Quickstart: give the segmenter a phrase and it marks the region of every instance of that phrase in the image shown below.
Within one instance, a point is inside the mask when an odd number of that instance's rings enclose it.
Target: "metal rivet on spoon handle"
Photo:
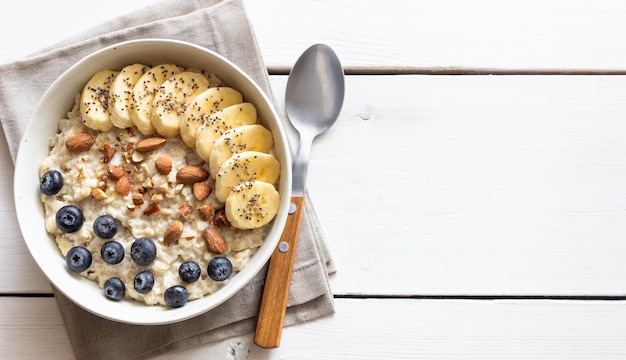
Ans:
[[[310,150],[314,138],[329,128],[336,120],[343,104],[345,88],[343,68],[337,56],[329,46],[322,44],[316,44],[307,49],[296,62],[288,78],[285,101],[287,116],[300,135],[300,143],[293,163],[292,204],[283,233],[279,242],[283,251],[277,247],[271,258],[260,308],[254,340],[257,345],[268,348],[279,346],[283,327],[291,278],[299,232],[304,206],[305,182]]]

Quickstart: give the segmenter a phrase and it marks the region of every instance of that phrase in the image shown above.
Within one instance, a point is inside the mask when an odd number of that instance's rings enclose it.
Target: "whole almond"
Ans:
[[[207,226],[203,233],[208,250],[216,254],[221,254],[225,252],[227,248],[226,242],[220,233],[215,229]]]
[[[176,175],[176,179],[178,183],[188,185],[192,184],[206,180],[209,176],[208,172],[202,168],[197,166],[193,166],[189,165],[191,166],[186,166],[179,170]]]
[[[109,177],[113,180],[119,180],[124,174],[124,172],[122,168],[118,166],[113,165],[109,165],[106,167],[106,171]]]
[[[115,191],[119,193],[124,196],[128,195],[130,191],[130,183],[129,179],[125,176],[123,176],[116,182],[115,187]]]
[[[171,223],[168,226],[165,232],[163,240],[165,244],[170,245],[177,243],[182,233],[183,229],[183,224],[180,220],[176,220]]]
[[[77,153],[85,151],[89,149],[95,142],[95,138],[90,134],[78,134],[74,135],[67,139],[66,143],[66,147],[69,152],[73,153]]]
[[[160,174],[167,175],[171,172],[172,168],[172,157],[169,155],[162,155],[164,156],[159,156],[155,161],[155,165],[156,169]]]
[[[161,137],[152,137],[140,141],[135,145],[136,150],[143,152],[151,151],[154,150],[166,142],[166,139]]]
[[[116,151],[116,149],[105,143],[103,146],[104,157],[103,160],[104,163],[109,163],[113,157]]]
[[[211,186],[208,183],[204,182],[198,182],[193,184],[193,194],[195,198],[199,201],[201,201],[207,198],[210,194],[212,190]]]

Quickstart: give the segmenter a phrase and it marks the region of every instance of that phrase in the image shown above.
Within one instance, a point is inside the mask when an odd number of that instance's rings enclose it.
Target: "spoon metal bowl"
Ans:
[[[263,294],[254,340],[257,345],[267,348],[277,347],[280,343],[297,243],[304,205],[306,177],[310,152],[314,138],[332,126],[337,119],[343,104],[345,89],[343,68],[336,54],[328,45],[317,44],[310,47],[299,57],[290,73],[287,84],[285,102],[287,115],[301,137],[293,165],[291,206],[285,227],[278,245],[271,258]]]

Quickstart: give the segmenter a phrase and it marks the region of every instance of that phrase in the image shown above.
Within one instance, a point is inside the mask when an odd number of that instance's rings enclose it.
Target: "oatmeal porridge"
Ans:
[[[257,122],[254,105],[245,102],[237,91],[224,85],[217,76],[166,64],[152,67],[133,64],[120,70],[105,70],[94,75],[77,98],[66,119],[59,120],[58,132],[50,141],[50,152],[40,166],[41,198],[45,212],[45,226],[56,242],[70,270],[96,282],[110,299],[134,299],[149,305],[183,306],[187,301],[210,295],[243,269],[262,243],[269,224],[277,213],[279,198],[276,186],[280,173],[280,165],[273,154],[272,134]]]

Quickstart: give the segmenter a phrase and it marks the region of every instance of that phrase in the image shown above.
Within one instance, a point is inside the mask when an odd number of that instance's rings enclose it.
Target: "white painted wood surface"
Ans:
[[[626,29],[623,25],[626,10],[621,0],[570,1],[556,0],[500,1],[496,0],[421,0],[394,0],[382,2],[374,0],[292,0],[245,0],[245,4],[254,27],[268,68],[288,69],[302,51],[313,42],[326,42],[334,47],[347,67],[364,70],[379,69],[412,70],[481,69],[513,69],[538,71],[558,69],[619,71],[626,69],[626,53],[622,44],[626,43]],[[7,2],[0,14],[0,41],[2,48],[0,63],[20,58],[104,21],[154,3],[158,0],[82,0],[31,0]]]
[[[360,359],[398,358],[485,359],[625,359],[626,269],[626,82],[625,76],[554,76],[348,75],[346,102],[337,126],[316,140],[307,182],[339,270],[330,283],[337,296],[337,315],[286,329],[280,349],[266,351],[253,346],[250,336],[241,338],[251,347],[251,359],[337,358]],[[447,69],[514,71],[541,73],[555,71],[620,72],[626,70],[625,4],[618,1],[571,2],[561,1],[375,1],[245,1],[268,67],[279,72],[288,69],[300,52],[315,41],[333,45],[348,69],[363,73],[385,71],[437,73]],[[21,242],[13,208],[11,162],[3,135],[0,139],[0,206],[0,273],[0,353],[10,359],[39,358],[72,359],[71,348],[53,297],[37,298],[29,294],[50,294],[50,287]],[[0,63],[15,60],[99,23],[156,1],[152,0],[38,1],[7,3],[0,14]],[[230,340],[160,357],[164,359],[222,359]],[[517,297],[589,297],[622,297],[623,301],[587,300],[530,300]],[[282,104],[286,76],[271,76],[274,93]],[[505,298],[501,300],[465,300],[466,296]],[[389,298],[397,295],[431,299]],[[365,299],[348,299],[344,295],[359,295]]]
[[[361,360],[398,359],[465,359],[488,360],[515,359],[613,359],[624,359],[624,343],[626,302],[535,301],[415,300],[400,299],[390,300],[357,300],[341,299],[336,302],[337,313],[331,317],[284,329],[281,347],[269,350],[260,348],[253,344],[251,335],[175,352],[155,358],[161,360],[224,359],[228,345],[238,340],[248,344],[251,359],[354,359]],[[5,359],[73,359],[72,350],[54,299],[46,298],[31,298],[18,301],[0,298],[0,323],[4,329],[11,329],[0,337],[0,345]]]

